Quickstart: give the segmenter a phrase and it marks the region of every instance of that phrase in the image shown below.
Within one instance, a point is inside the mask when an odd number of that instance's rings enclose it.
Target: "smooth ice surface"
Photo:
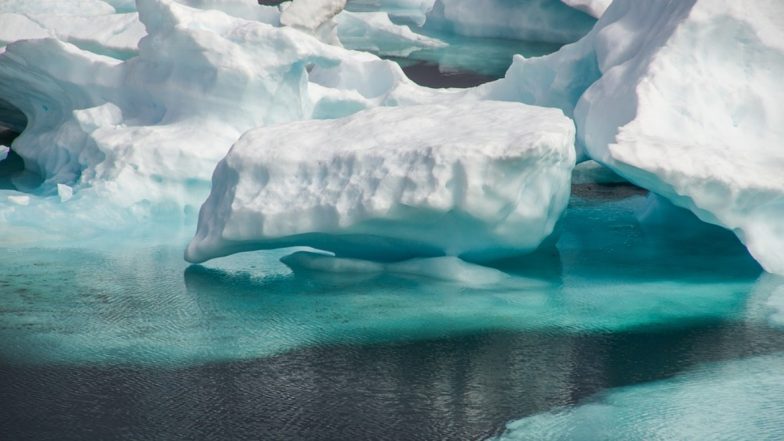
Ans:
[[[729,1],[683,2],[672,8],[660,7],[658,3],[634,3],[613,5],[606,15],[618,15],[625,6],[625,21],[656,20],[651,32],[616,33],[613,39],[597,40],[596,50],[603,76],[585,92],[574,112],[588,153],[631,181],[650,189],[691,210],[705,221],[721,225],[735,232],[767,271],[784,274],[784,152],[781,145],[784,129],[778,121],[784,121],[784,90],[779,85],[784,69],[784,4],[777,1],[756,1],[752,7]],[[627,43],[622,46],[613,45],[619,38]]]
[[[567,203],[571,170],[574,164],[573,126],[557,109],[533,108],[518,103],[484,102],[449,106],[437,105],[371,109],[340,120],[299,122],[249,131],[236,144],[215,170],[211,195],[201,208],[197,233],[186,251],[186,260],[199,262],[237,252],[291,246],[310,246],[350,257],[378,260],[399,260],[410,257],[447,255],[482,260],[530,252],[549,236]]]
[[[703,366],[669,380],[611,390],[577,406],[528,417],[508,424],[507,429],[496,441],[536,440],[616,440],[649,439],[674,440],[717,439],[738,440],[742,439],[773,440],[779,438],[784,424],[784,373],[784,355],[772,355]]]
[[[181,259],[185,237],[168,245],[117,247],[117,241],[61,249],[14,247],[4,242],[4,263],[0,268],[0,351],[5,361],[19,363],[96,363],[189,364],[221,360],[253,359],[299,348],[339,343],[358,344],[439,338],[493,330],[548,332],[570,335],[596,335],[640,329],[725,321],[758,330],[760,326],[782,329],[779,318],[782,280],[764,273],[730,232],[695,221],[685,230],[666,224],[640,223],[638,216],[650,205],[644,197],[629,195],[616,186],[612,192],[594,194],[591,198],[573,198],[556,247],[542,250],[531,256],[500,262],[493,267],[506,275],[495,282],[476,284],[436,277],[438,268],[414,276],[410,273],[291,271],[277,260],[291,254],[289,249],[237,255],[190,267]],[[765,334],[750,333],[742,348],[762,347],[773,340]],[[737,341],[741,334],[727,336]]]
[[[595,22],[594,18],[557,0],[523,0],[519,1],[501,0],[436,0],[432,8],[428,13],[425,26],[444,30],[457,34],[480,37],[490,37],[559,43],[570,43],[578,40],[590,31]]]

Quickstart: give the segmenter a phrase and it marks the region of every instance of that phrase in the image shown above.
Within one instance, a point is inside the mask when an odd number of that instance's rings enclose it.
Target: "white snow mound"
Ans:
[[[248,131],[214,170],[212,192],[201,209],[197,233],[185,252],[187,261],[197,262],[242,251],[303,245],[332,252],[338,256],[374,260],[398,260],[414,257],[449,255],[479,261],[532,251],[551,233],[568,200],[571,171],[574,165],[574,126],[559,110],[536,108],[520,104],[489,101],[449,106],[435,105],[372,109],[339,120],[298,122]]]

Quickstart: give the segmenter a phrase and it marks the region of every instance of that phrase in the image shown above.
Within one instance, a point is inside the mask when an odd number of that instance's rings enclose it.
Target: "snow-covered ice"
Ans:
[[[25,225],[43,229],[61,229],[71,234],[88,229],[84,224],[99,224],[109,229],[121,228],[162,211],[177,222],[188,221],[209,191],[209,178],[215,165],[242,133],[254,127],[313,117],[342,116],[368,107],[418,101],[431,95],[408,80],[397,64],[366,53],[350,51],[324,43],[292,27],[279,27],[256,20],[246,20],[212,9],[197,9],[169,0],[141,0],[136,3],[146,35],[139,44],[138,55],[126,60],[100,55],[54,38],[16,41],[0,52],[0,94],[7,107],[20,110],[28,119],[24,132],[13,142],[12,149],[22,157],[28,170],[43,179],[43,185],[36,190],[28,211],[12,210],[0,216],[10,226],[0,234],[19,237],[14,228]],[[57,183],[73,187],[73,199],[62,208],[45,197],[58,195]],[[86,213],[100,206],[100,214],[91,216]],[[80,224],[79,230],[67,226],[73,222]]]
[[[446,43],[437,39],[425,36],[412,31],[410,27],[393,23],[386,12],[354,12],[344,11],[335,18],[337,25],[337,33],[341,43],[354,49],[368,51],[378,54],[407,57],[411,52],[425,48],[445,47]]]
[[[612,2],[612,0],[560,0],[565,4],[582,11],[596,18],[600,18]]]
[[[576,120],[578,160],[593,158],[634,183],[662,195],[697,214],[703,220],[734,231],[768,272],[784,273],[784,175],[784,150],[780,149],[784,133],[784,88],[778,87],[784,69],[784,4],[773,0],[756,2],[751,6],[729,1],[647,2],[615,0],[588,36],[550,56],[528,59],[517,57],[504,79],[470,92],[482,98],[503,99],[559,108]]]
[[[484,260],[532,251],[551,233],[568,201],[570,174],[574,164],[573,125],[559,110],[536,108],[516,103],[482,102],[457,105],[435,105],[372,109],[344,119],[293,123],[248,131],[234,146],[214,172],[212,192],[201,209],[197,233],[186,251],[186,258],[193,263],[241,251],[302,245],[333,252],[339,256],[377,260],[396,260],[420,256],[457,256],[471,260]]]

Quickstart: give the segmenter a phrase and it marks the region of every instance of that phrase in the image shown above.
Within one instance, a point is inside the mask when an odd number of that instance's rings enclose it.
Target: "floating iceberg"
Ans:
[[[399,260],[412,257],[449,255],[471,260],[485,260],[533,251],[551,232],[568,202],[570,174],[574,165],[573,126],[557,109],[535,108],[516,103],[484,102],[458,105],[435,105],[372,109],[341,120],[299,122],[248,131],[214,170],[212,192],[201,209],[197,233],[185,252],[187,261],[196,262],[243,251],[294,246],[311,246],[344,257],[378,260]]]
[[[595,51],[603,76],[584,93],[575,109],[575,120],[588,154],[633,182],[666,197],[676,204],[690,209],[704,221],[721,225],[735,232],[765,269],[771,272],[784,273],[784,157],[781,141],[784,137],[784,88],[780,87],[784,64],[784,4],[774,0],[756,2],[751,6],[736,2],[712,0],[669,4],[654,2],[615,2],[605,14],[616,20],[595,36]],[[628,27],[636,23],[647,23],[643,26]]]
[[[33,196],[27,213],[14,208],[0,215],[9,228],[1,235],[20,236],[14,229],[24,224],[43,229],[68,228],[67,218],[80,219],[80,230],[87,230],[82,223],[99,223],[110,229],[133,223],[163,209],[178,222],[191,217],[208,192],[209,177],[215,165],[242,133],[257,126],[315,117],[343,116],[368,107],[385,104],[414,103],[431,95],[409,81],[397,64],[368,54],[328,45],[292,27],[278,27],[255,20],[244,20],[217,10],[198,10],[173,1],[138,0],[137,5],[145,31],[136,56],[124,61],[94,53],[53,38],[18,41],[8,45],[0,54],[0,114],[24,113],[27,126],[10,148],[24,160],[26,168],[44,181],[35,191],[37,196],[58,196],[57,184],[66,185],[74,191],[66,207]],[[97,204],[104,208],[99,216],[83,215]],[[61,215],[63,223],[51,221]]]
[[[630,181],[661,195],[697,214],[704,221],[721,225],[735,232],[767,271],[784,274],[784,176],[784,152],[781,148],[784,130],[779,121],[784,121],[784,90],[778,84],[784,72],[784,29],[779,25],[784,17],[784,5],[772,0],[755,3],[751,8],[731,1],[653,2],[615,0],[587,37],[548,56],[532,59],[516,58],[504,79],[469,92],[483,99],[501,99],[559,108],[576,120],[578,160],[594,158]]]
[[[596,18],[600,18],[613,1],[611,0],[560,0],[564,3],[574,8],[584,12]]]

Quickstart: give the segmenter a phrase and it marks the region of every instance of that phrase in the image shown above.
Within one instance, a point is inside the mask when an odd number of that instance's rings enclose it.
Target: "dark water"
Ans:
[[[160,440],[177,439],[200,440],[479,440],[498,433],[506,421],[578,402],[602,390],[668,378],[699,363],[763,354],[784,350],[784,333],[762,328],[751,328],[715,319],[665,327],[632,329],[622,332],[574,336],[539,332],[489,332],[408,343],[368,345],[338,345],[294,350],[283,355],[255,360],[208,364],[184,368],[60,366],[0,367],[1,433],[13,440]]]

